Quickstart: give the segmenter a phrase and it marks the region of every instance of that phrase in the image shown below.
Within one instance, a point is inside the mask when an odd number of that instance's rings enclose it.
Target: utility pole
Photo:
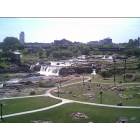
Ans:
[[[126,78],[126,74],[125,76],[126,72],[126,57],[124,60],[124,79],[123,77],[125,83]]]
[[[114,86],[116,86],[116,62],[115,58],[113,59],[114,65]]]

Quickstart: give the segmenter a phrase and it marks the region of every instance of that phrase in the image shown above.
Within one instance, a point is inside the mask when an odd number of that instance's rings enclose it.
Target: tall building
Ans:
[[[112,43],[112,39],[110,38],[106,38],[104,39],[99,41],[101,45],[111,45]]]
[[[138,37],[138,48],[140,48],[140,37]]]
[[[25,36],[24,32],[21,32],[19,36],[19,40],[22,45],[24,45],[25,41]]]

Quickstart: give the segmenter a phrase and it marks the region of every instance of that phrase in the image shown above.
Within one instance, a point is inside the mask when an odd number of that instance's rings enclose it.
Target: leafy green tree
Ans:
[[[124,52],[124,53],[127,57],[132,56],[140,57],[140,48],[134,48],[132,49],[128,49],[125,51]]]
[[[43,58],[43,50],[39,50],[39,54],[38,52],[39,58]]]
[[[68,50],[60,50],[58,51],[53,51],[52,54],[53,58],[62,59],[68,58],[72,57],[72,53]]]
[[[13,37],[7,37],[3,40],[2,47],[2,48],[4,52],[11,51],[19,50],[23,47],[20,46],[22,46],[17,38]]]
[[[111,77],[113,74],[113,70],[111,69],[105,70],[107,69],[103,69],[100,73],[100,75],[104,78]]]

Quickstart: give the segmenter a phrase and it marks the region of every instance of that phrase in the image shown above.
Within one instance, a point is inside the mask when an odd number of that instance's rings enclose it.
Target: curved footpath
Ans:
[[[56,99],[61,100],[61,102],[57,104],[51,106],[38,109],[29,111],[27,111],[16,113],[5,115],[3,115],[3,119],[4,118],[15,116],[27,114],[32,113],[43,111],[47,110],[60,106],[64,104],[71,103],[76,103],[88,105],[91,105],[103,107],[116,108],[129,109],[133,108],[131,109],[140,109],[140,106],[121,106],[113,105],[101,104],[95,103],[85,102],[73,100],[63,98],[59,97],[57,97],[51,94],[51,92],[57,89],[57,87],[53,87],[46,91],[46,93],[42,95],[25,96],[19,97],[4,98],[0,99],[0,100],[7,99],[15,99],[28,98],[37,97],[46,96]],[[64,87],[80,83],[84,82],[82,81],[78,81],[80,82],[69,83],[61,86]],[[88,78],[84,81],[86,82],[92,79],[89,77],[85,77]],[[110,84],[111,83],[107,83],[105,84]],[[97,83],[99,82],[95,82],[93,83]],[[140,83],[136,83],[139,84],[140,84]],[[106,83],[102,83],[104,84]]]
[[[5,115],[3,115],[3,119],[4,118],[15,116],[27,114],[32,113],[43,111],[44,111],[57,107],[67,103],[68,103],[72,102],[68,100],[65,100],[65,102],[61,102],[57,104],[51,106],[38,109],[29,111],[27,111],[16,113]]]

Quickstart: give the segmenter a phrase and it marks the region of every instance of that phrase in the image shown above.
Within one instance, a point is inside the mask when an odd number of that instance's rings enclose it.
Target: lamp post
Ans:
[[[60,88],[58,84],[57,89],[58,87],[58,98],[59,96],[59,92],[60,94],[59,88]]]
[[[59,86],[61,89],[62,86],[61,81],[59,81]]]
[[[124,77],[123,78],[125,83],[126,78],[126,74],[125,76],[126,70],[126,57],[124,60]]]
[[[3,120],[3,105],[4,104],[0,103],[1,113],[1,120]]]
[[[84,77],[84,73],[83,76],[83,85],[85,85]]]
[[[114,87],[116,84],[116,62],[115,58],[113,58],[114,68]]]
[[[100,104],[102,104],[102,96],[103,92],[101,90],[99,94],[100,94]]]
[[[57,84],[57,92],[59,98],[60,89],[59,83],[59,81]]]

